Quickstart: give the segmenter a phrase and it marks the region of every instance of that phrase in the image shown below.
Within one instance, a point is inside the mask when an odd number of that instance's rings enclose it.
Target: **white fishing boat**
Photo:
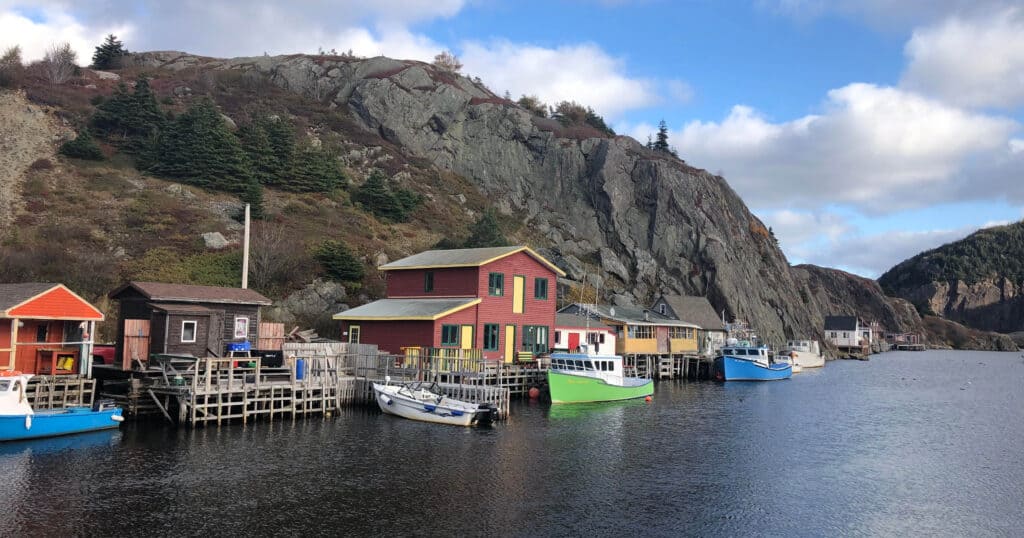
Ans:
[[[790,355],[794,367],[809,368],[823,367],[825,363],[818,341],[808,340],[789,340],[783,351]],[[798,371],[794,369],[794,372]]]
[[[385,384],[373,383],[377,402],[382,412],[418,421],[463,426],[490,423],[497,418],[497,408],[489,404],[476,404],[453,399],[443,395],[437,385],[418,382],[392,385],[388,376]]]

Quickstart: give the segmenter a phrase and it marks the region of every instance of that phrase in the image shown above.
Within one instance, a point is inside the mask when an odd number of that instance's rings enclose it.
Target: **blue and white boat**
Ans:
[[[789,379],[792,375],[792,365],[787,361],[776,361],[770,351],[765,347],[730,346],[722,348],[720,356],[715,359],[715,377],[721,381],[763,381]]]
[[[114,405],[98,400],[92,407],[82,406],[36,411],[28,404],[26,393],[27,384],[32,375],[6,371],[0,378],[0,441],[9,441],[42,438],[115,428],[123,421],[122,410]]]

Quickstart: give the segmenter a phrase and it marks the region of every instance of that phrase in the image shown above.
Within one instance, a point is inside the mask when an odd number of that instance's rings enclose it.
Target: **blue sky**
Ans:
[[[534,94],[550,104],[568,98],[596,108],[619,132],[645,140],[662,118],[670,127],[670,141],[688,163],[723,175],[759,217],[773,227],[789,260],[838,267],[872,277],[914,253],[963,236],[981,227],[1024,218],[1024,116],[1024,2],[1003,0],[753,0],[749,1],[573,0],[556,1],[462,0],[347,2],[261,0],[240,5],[226,0],[119,1],[0,0],[0,46],[20,43],[29,58],[38,57],[51,41],[68,40],[86,61],[96,43],[109,31],[121,36],[132,50],[176,49],[219,57],[316,51],[317,47],[424,60],[447,48],[461,57],[467,74],[478,76],[497,93]]]

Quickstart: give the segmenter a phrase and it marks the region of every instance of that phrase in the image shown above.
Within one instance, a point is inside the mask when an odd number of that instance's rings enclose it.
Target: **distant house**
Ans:
[[[24,373],[52,375],[67,374],[88,374],[91,361],[81,359],[91,357],[92,336],[95,328],[95,323],[104,319],[104,315],[98,309],[63,285],[54,283],[15,283],[0,285],[0,370],[16,370]]]
[[[272,304],[270,300],[257,292],[247,289],[148,282],[131,282],[108,294],[110,298],[119,301],[120,312],[116,353],[116,363],[126,370],[148,360],[150,354],[190,355],[195,357],[224,356],[230,343],[247,343],[251,346],[259,339],[260,307]]]
[[[616,355],[656,355],[696,353],[698,349],[697,332],[700,328],[695,324],[681,320],[672,319],[647,309],[631,306],[589,305],[571,304],[558,311],[564,314],[589,315],[615,329],[616,345]]]
[[[871,325],[864,323],[856,316],[826,316],[825,321],[825,336],[828,341],[840,348],[849,348],[869,346],[873,343],[874,336]]]
[[[554,342],[553,346],[554,350],[571,352],[581,350],[581,344],[588,344],[593,352],[600,354],[614,354],[616,350],[616,340],[614,328],[605,324],[598,320],[587,316],[559,312],[556,316]]]
[[[565,274],[548,260],[526,246],[427,251],[380,266],[387,279],[387,298],[336,314],[333,318],[342,321],[342,333],[350,343],[368,343],[398,354],[404,348],[480,349],[484,358],[511,361],[520,353],[542,353],[551,350],[555,315],[556,279]]]
[[[650,309],[661,315],[670,318],[690,322],[700,327],[698,334],[699,352],[703,354],[713,354],[726,342],[727,334],[726,327],[706,297],[696,296],[662,295],[654,303]]]

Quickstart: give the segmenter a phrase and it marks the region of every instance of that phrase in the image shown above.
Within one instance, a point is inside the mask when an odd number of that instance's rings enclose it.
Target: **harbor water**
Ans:
[[[652,401],[560,406],[525,402],[513,404],[511,419],[489,428],[469,429],[412,422],[367,409],[351,409],[331,417],[176,430],[159,423],[123,425],[121,430],[26,443],[0,444],[2,536],[261,536],[265,535],[438,536],[765,536],[1019,536],[1024,533],[1024,359],[1017,353],[931,351],[885,353],[868,362],[836,361],[784,381],[762,383],[660,382]]]

